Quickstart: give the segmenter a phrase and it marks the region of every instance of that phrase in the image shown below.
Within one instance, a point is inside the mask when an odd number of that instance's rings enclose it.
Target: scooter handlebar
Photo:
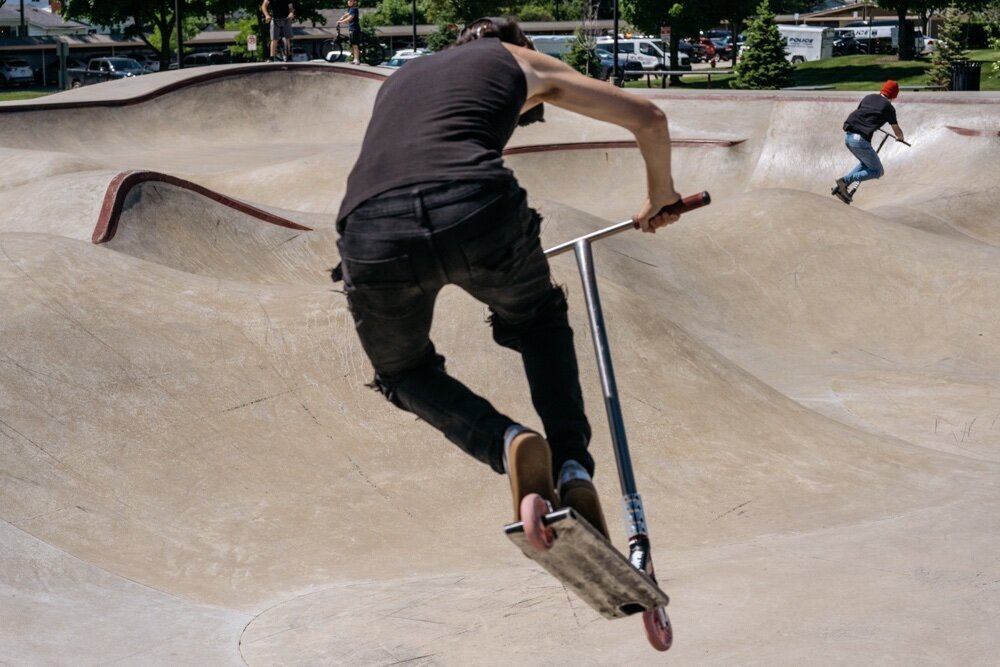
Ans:
[[[708,191],[703,191],[699,193],[685,197],[672,204],[663,207],[656,215],[673,214],[680,215],[711,204],[711,197]],[[638,221],[634,219],[633,226],[638,229],[640,225]]]
[[[904,140],[899,139],[892,133],[888,132],[881,128],[879,128],[878,131],[890,138],[894,139],[897,142],[912,148],[912,144]]]

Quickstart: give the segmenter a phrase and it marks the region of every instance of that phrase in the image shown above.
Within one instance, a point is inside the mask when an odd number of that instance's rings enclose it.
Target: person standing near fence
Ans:
[[[266,21],[270,23],[270,60],[274,61],[277,57],[278,39],[284,40],[285,46],[283,60],[291,60],[292,27],[291,23],[294,18],[294,8],[293,3],[285,0],[263,0],[261,10]]]
[[[904,141],[904,135],[898,124],[895,110],[891,102],[898,96],[899,86],[896,81],[888,80],[882,87],[880,93],[865,96],[855,111],[850,114],[842,126],[845,133],[845,145],[860,162],[849,173],[837,179],[833,191],[836,196],[846,203],[851,203],[852,195],[848,188],[849,184],[879,178],[883,175],[884,169],[876,151],[871,144],[873,134],[885,124],[889,123],[898,141]]]
[[[359,11],[357,7],[357,0],[348,0],[348,9],[337,22],[338,26],[346,23],[348,25],[349,39],[352,50],[354,65],[360,65],[360,55],[361,31],[359,17]]]

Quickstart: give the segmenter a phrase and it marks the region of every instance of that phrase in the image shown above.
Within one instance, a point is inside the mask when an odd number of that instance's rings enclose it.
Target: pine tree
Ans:
[[[966,55],[961,43],[962,26],[959,12],[955,5],[951,3],[944,13],[944,21],[939,30],[931,58],[931,64],[927,75],[929,84],[947,86],[951,84],[951,61],[963,59]]]
[[[793,67],[786,58],[785,42],[774,22],[774,14],[770,8],[768,0],[762,0],[746,31],[746,41],[735,69],[736,73],[735,82],[736,87],[752,89],[776,89],[790,84]]]

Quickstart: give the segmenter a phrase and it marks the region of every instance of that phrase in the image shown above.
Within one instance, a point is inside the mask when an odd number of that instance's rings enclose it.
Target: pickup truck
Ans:
[[[146,70],[139,62],[131,58],[121,57],[99,57],[90,59],[86,68],[66,68],[67,80],[70,87],[77,88],[87,85],[137,76],[144,74]]]

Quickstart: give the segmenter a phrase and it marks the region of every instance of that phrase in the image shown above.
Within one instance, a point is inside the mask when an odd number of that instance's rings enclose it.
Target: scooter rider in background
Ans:
[[[851,171],[836,180],[832,193],[849,205],[852,200],[852,194],[848,188],[849,184],[879,178],[884,174],[884,169],[876,151],[871,144],[873,134],[885,124],[889,123],[898,141],[904,142],[904,135],[898,124],[895,110],[891,102],[898,96],[899,86],[896,81],[888,80],[882,87],[880,93],[865,96],[855,111],[850,114],[844,123],[845,145],[860,162]]]

